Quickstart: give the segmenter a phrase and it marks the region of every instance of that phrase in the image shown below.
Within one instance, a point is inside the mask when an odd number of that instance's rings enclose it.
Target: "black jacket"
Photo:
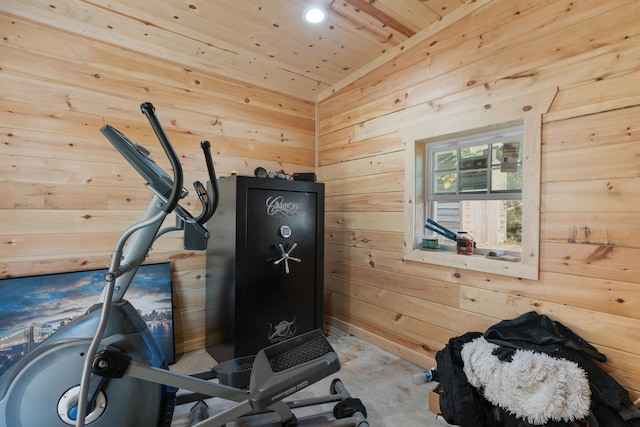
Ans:
[[[591,424],[609,427],[640,427],[640,411],[632,403],[626,390],[595,363],[594,359],[601,362],[606,361],[606,356],[562,324],[535,312],[529,312],[511,320],[505,320],[487,329],[486,333],[470,332],[450,340],[446,346],[436,354],[437,376],[440,383],[440,410],[447,423],[468,427],[489,427],[500,426],[527,427],[532,425],[511,415],[501,408],[494,406],[483,397],[480,392],[467,382],[460,353],[465,344],[482,335],[488,341],[500,346],[495,353],[500,359],[508,359],[518,349],[530,350],[573,361],[579,365],[588,375],[592,395],[591,410],[593,419]],[[555,422],[544,424],[550,427],[569,427],[572,423]]]

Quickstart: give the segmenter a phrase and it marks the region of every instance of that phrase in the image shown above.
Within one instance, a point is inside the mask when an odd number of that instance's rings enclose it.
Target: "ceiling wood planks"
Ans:
[[[163,0],[154,2],[122,0],[7,0],[0,8],[21,17],[38,21],[143,54],[150,54],[179,64],[186,69],[198,69],[235,79],[248,84],[314,101],[323,92],[470,0],[322,0],[318,2],[291,0],[240,1],[234,0]],[[330,14],[325,22],[316,26],[304,23],[301,15],[311,3],[323,5]]]

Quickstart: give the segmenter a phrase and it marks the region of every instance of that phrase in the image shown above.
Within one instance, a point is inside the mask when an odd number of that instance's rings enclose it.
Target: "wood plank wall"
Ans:
[[[566,2],[553,0],[523,2],[493,0],[454,24],[425,37],[424,41],[319,101],[319,176],[326,184],[325,312],[326,321],[428,368],[434,366],[435,353],[452,337],[468,331],[482,331],[499,320],[514,317],[531,310],[547,314],[571,328],[608,356],[605,369],[629,390],[633,399],[640,397],[640,241],[640,26],[640,2],[628,0]],[[423,106],[437,108],[439,99],[456,96],[464,103],[467,92],[486,91],[487,95],[498,86],[516,93],[555,88],[559,91],[543,121],[541,203],[540,280],[527,280],[403,261],[403,213],[405,181],[404,148],[399,131],[410,110]]]
[[[533,309],[551,315],[589,340],[610,358],[605,368],[637,398],[640,394],[640,295],[639,272],[640,148],[640,4],[633,0],[567,2],[551,0],[524,2],[493,0],[463,20],[445,28],[319,103],[320,158],[319,177],[327,184],[326,321],[428,368],[434,365],[434,355],[451,337]],[[138,107],[142,101],[153,101],[182,159],[188,180],[207,179],[198,146],[201,139],[212,140],[217,174],[251,173],[257,165],[294,172],[314,168],[315,107],[312,103],[226,79],[201,70],[84,37],[81,28],[62,28],[1,13],[0,76],[0,167],[0,278],[104,267],[119,232],[139,216],[149,197],[143,183],[98,131],[107,122],[149,147],[157,160],[163,158]],[[407,108],[435,103],[441,97],[510,84],[514,91],[559,87],[559,92],[543,122],[541,260],[540,281],[523,280],[403,262],[404,149],[396,128]],[[178,353],[204,347],[204,254],[178,250],[178,235],[162,237],[149,261],[173,261]],[[395,123],[391,132],[384,124]]]
[[[143,181],[100,133],[99,128],[107,122],[147,147],[162,166],[168,166],[157,141],[139,107],[142,102],[152,101],[182,161],[185,172],[185,187],[191,189],[191,181],[208,179],[199,144],[201,140],[211,140],[217,175],[228,175],[234,170],[251,176],[256,166],[263,166],[268,170],[313,171],[315,166],[315,103],[251,86],[161,58],[134,53],[122,47],[84,37],[81,28],[59,28],[5,13],[0,14],[0,26],[3,38],[0,44],[0,139],[0,278],[100,268],[106,268],[114,245],[121,232],[140,217],[151,196]],[[205,254],[181,250],[180,234],[174,233],[159,239],[151,254],[150,262],[171,261],[176,311],[176,348],[179,353],[204,347]],[[198,214],[199,202],[191,194],[184,204]]]

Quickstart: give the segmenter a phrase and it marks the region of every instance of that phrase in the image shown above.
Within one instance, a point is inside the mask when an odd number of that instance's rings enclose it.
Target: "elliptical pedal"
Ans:
[[[340,365],[338,356],[325,337],[321,330],[317,329],[271,346],[260,351],[255,358],[250,380],[250,401],[254,410],[261,410],[314,383],[339,370]]]
[[[310,361],[329,353],[333,351],[333,350],[324,336],[318,336],[298,346],[286,351],[281,354],[277,354],[270,359],[269,362],[273,372],[280,372],[285,370]]]

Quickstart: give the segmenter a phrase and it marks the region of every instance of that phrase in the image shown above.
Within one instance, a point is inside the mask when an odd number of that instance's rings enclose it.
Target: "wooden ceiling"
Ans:
[[[120,45],[127,49],[163,57],[181,64],[186,68],[198,68],[287,94],[313,100],[321,93],[470,0],[157,0],[11,0],[3,8],[20,15],[93,38]],[[324,23],[315,26],[302,22],[302,14],[312,4],[323,5],[330,15]]]

